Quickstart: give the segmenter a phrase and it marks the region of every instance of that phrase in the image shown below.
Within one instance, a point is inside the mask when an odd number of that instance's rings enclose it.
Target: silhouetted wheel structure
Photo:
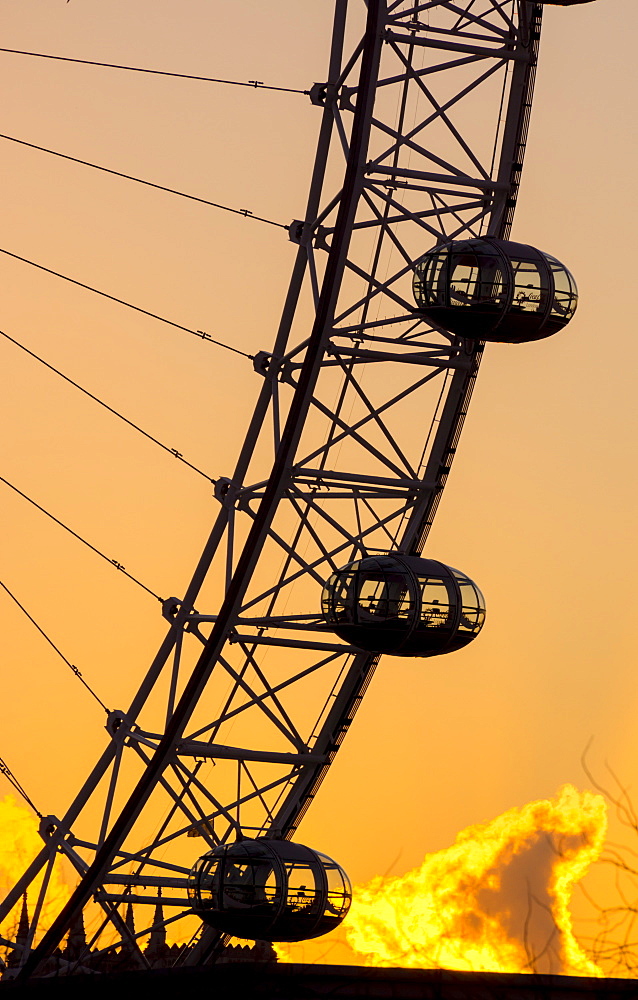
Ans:
[[[292,275],[273,345],[254,360],[261,391],[235,469],[216,483],[219,510],[191,582],[182,596],[164,604],[167,634],[128,710],[110,714],[110,742],[63,818],[47,817],[42,823],[43,849],[0,907],[0,919],[16,905],[35,877],[44,873],[42,889],[30,891],[31,925],[18,953],[23,978],[47,973],[47,961],[88,903],[102,911],[103,918],[90,943],[93,951],[124,946],[142,969],[149,965],[138,941],[152,927],[195,912],[205,917],[193,947],[182,954],[188,964],[213,960],[225,933],[272,937],[285,915],[287,939],[313,935],[344,913],[348,882],[341,882],[339,911],[326,918],[324,889],[318,889],[326,865],[314,851],[284,844],[292,838],[330,768],[384,650],[404,656],[457,648],[479,631],[484,605],[476,587],[462,574],[420,557],[451,468],[484,347],[481,338],[494,330],[457,325],[430,306],[472,314],[473,307],[450,301],[449,262],[473,255],[471,266],[487,273],[481,254],[501,260],[504,276],[499,296],[492,295],[502,328],[517,296],[504,241],[508,241],[518,193],[532,102],[543,6],[526,0],[336,0],[327,78],[309,93],[321,122],[305,215],[290,225],[289,239],[296,246]],[[79,884],[46,933],[37,925],[56,853],[62,853],[78,871]],[[353,582],[388,572],[384,626],[382,603],[368,599],[365,628],[360,588]],[[304,860],[316,888],[297,886],[296,916],[291,901],[286,850]],[[222,863],[249,853],[244,884],[223,872]],[[257,900],[259,864],[271,865],[271,899]],[[320,597],[327,580],[343,584],[341,606],[328,596],[324,618]],[[57,958],[58,971],[84,971],[83,954]],[[392,586],[397,613],[409,623],[397,641],[396,622],[387,622]],[[123,918],[128,903],[149,916],[136,930]],[[529,252],[542,286],[552,259]],[[427,283],[431,263],[442,259],[447,285],[439,275]],[[197,836],[208,849],[192,876]],[[299,892],[311,892],[315,911],[304,911]],[[418,592],[419,565],[433,587]],[[230,921],[213,916],[212,893]],[[251,906],[273,907],[259,917]]]

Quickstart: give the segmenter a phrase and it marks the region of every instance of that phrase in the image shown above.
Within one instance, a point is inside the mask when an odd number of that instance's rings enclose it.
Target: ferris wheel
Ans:
[[[214,484],[219,511],[185,593],[162,602],[167,632],[128,709],[108,714],[109,743],[64,816],[41,820],[42,849],[0,906],[2,921],[31,887],[32,913],[13,947],[13,975],[46,975],[54,953],[89,904],[101,910],[101,921],[84,954],[57,953],[58,972],[87,972],[96,954],[125,946],[142,969],[150,965],[138,942],[151,931],[195,913],[200,929],[180,960],[189,965],[211,961],[227,936],[272,941],[307,939],[330,930],[346,916],[352,890],[339,863],[293,840],[344,740],[382,654],[425,657],[456,651],[478,637],[486,611],[479,586],[460,570],[422,555],[457,449],[486,340],[517,344],[551,335],[569,323],[577,304],[576,286],[567,268],[547,253],[509,240],[525,152],[540,39],[543,3],[518,0],[336,0],[326,79],[308,88],[320,124],[306,210],[286,230],[297,252],[274,344],[253,359],[261,391],[234,469]],[[47,929],[41,922],[56,855],[62,854],[78,874],[78,886]],[[124,916],[132,903],[149,916],[137,930]]]

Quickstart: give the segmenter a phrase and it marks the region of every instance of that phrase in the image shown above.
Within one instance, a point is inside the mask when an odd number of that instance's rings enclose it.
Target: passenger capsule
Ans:
[[[349,564],[332,576],[325,585],[322,597],[322,609],[326,621],[340,638],[367,651],[402,656],[424,657],[458,650],[474,639],[482,628],[485,616],[485,603],[479,588],[464,574],[435,560],[393,553],[388,555],[370,556]]]
[[[558,331],[570,321],[576,309],[578,296],[574,279],[565,266],[549,255],[529,246],[488,237],[446,243],[433,248],[414,267],[413,292],[420,312],[436,325],[465,338],[506,343],[519,343],[543,339]]]
[[[273,941],[300,941],[320,936],[336,927],[348,912],[352,896],[350,882],[344,870],[329,857],[305,846],[287,841],[261,838],[244,840],[228,845],[219,845],[197,861],[191,872],[188,893],[194,911],[204,922],[220,931],[243,939]]]

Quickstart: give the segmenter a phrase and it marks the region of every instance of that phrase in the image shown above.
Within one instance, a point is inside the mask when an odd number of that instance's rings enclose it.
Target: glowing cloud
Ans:
[[[502,972],[533,972],[601,976],[601,969],[586,956],[573,935],[569,904],[573,888],[600,853],[606,833],[606,809],[603,797],[565,785],[554,799],[533,802],[520,809],[513,808],[490,823],[472,826],[460,833],[452,847],[427,856],[420,867],[400,877],[377,878],[355,890],[352,908],[344,926],[349,945],[366,965]]]

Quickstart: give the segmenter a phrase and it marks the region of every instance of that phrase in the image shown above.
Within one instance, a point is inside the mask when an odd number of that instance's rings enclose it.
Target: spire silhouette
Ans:
[[[125,924],[133,938],[136,932],[135,930],[135,926],[133,909],[133,905],[129,902],[127,906],[126,914],[125,919]]]
[[[167,948],[166,935],[166,931],[163,920],[163,908],[161,900],[161,887],[158,894],[159,898],[155,908],[153,924],[148,944],[145,950],[145,956],[152,965],[161,964],[166,954]]]
[[[71,923],[64,956],[69,961],[77,961],[81,959],[87,950],[87,945],[83,914],[80,910]]]
[[[12,950],[7,960],[7,966],[10,968],[16,968],[21,965],[26,947],[28,943],[30,925],[27,904],[27,894],[25,891],[22,901],[22,905],[18,928],[15,940],[16,948]]]

